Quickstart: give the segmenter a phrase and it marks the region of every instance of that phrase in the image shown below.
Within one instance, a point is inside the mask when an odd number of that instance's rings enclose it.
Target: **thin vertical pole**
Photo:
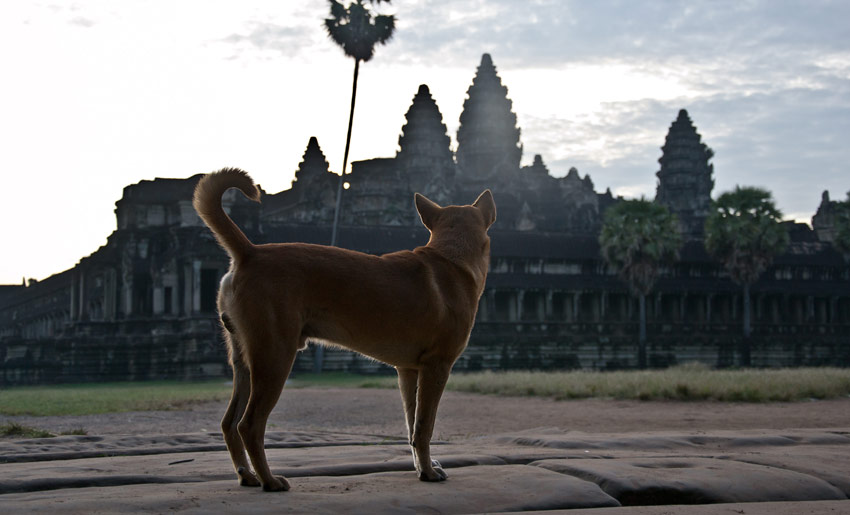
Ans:
[[[353,119],[355,107],[356,93],[359,70],[359,64],[360,60],[356,58],[355,63],[349,119],[343,165],[338,185],[331,241],[331,246],[336,246],[337,242],[338,228],[341,205],[341,200],[345,178],[344,177],[348,161],[353,124]]]
[[[338,229],[341,206],[341,198],[344,190],[345,174],[348,161],[353,124],[359,68],[360,59],[355,59],[355,66],[354,70],[352,90],[349,119],[343,163],[338,184],[331,238],[330,246],[337,246]],[[320,343],[315,348],[313,367],[313,373],[321,373],[323,368],[324,348]]]

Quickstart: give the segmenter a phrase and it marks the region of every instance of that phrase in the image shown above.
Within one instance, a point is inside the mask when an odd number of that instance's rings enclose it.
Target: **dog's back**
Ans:
[[[302,325],[302,340],[314,340],[345,347],[395,366],[413,366],[421,351],[448,339],[456,341],[472,327],[480,294],[474,278],[458,272],[453,264],[426,247],[379,256],[326,246],[293,243],[256,246],[250,258],[250,266],[236,265],[222,295],[222,311],[235,314],[240,310],[265,309],[255,303],[267,303],[273,298],[272,313],[297,313]],[[237,297],[235,292],[240,290],[254,292],[250,299]],[[463,348],[455,347],[444,351],[459,355]]]

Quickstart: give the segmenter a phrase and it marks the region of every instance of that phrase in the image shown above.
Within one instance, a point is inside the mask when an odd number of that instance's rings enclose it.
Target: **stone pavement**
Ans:
[[[0,441],[0,513],[163,513],[177,511],[192,513],[442,513],[519,512],[542,510],[577,510],[593,514],[728,513],[850,513],[850,429],[589,434],[550,428],[434,444],[433,454],[449,472],[449,481],[433,485],[416,480],[406,443],[382,436],[329,433],[270,432],[267,436],[267,449],[272,469],[289,477],[293,490],[283,493],[265,493],[259,489],[238,487],[220,435],[203,433],[165,436],[68,436],[46,439]],[[661,508],[631,508],[627,506],[656,506]]]

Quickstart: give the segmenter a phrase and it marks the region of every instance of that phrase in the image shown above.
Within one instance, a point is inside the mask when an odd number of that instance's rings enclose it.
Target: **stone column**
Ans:
[[[814,322],[814,297],[810,295],[806,297],[806,315],[805,319],[808,321]]]
[[[607,310],[608,296],[608,291],[602,291],[600,296],[599,305],[600,303],[600,308],[599,321],[601,322],[605,320]]]
[[[833,324],[836,323],[837,318],[838,296],[831,296],[829,300],[829,318],[828,322]]]
[[[83,320],[87,314],[86,312],[85,285],[85,274],[81,269],[79,279],[79,292],[78,309],[79,311],[78,316],[78,320]]]
[[[486,290],[479,300],[479,304],[477,318],[480,321],[488,321],[489,317],[488,298]]]
[[[494,289],[490,289],[485,291],[484,295],[486,299],[486,304],[488,308],[489,319],[491,320],[498,321],[498,314],[496,306],[496,293]]]
[[[738,303],[739,296],[737,294],[733,294],[731,297],[732,307],[732,322],[737,321]]]
[[[164,287],[160,284],[156,284],[155,281],[153,288],[152,297],[152,310],[154,315],[162,315],[165,311],[166,308],[164,304]]]
[[[516,307],[515,313],[516,321],[522,321],[524,312],[523,306],[524,302],[525,290],[520,289],[517,292],[515,297]]]
[[[198,313],[201,309],[201,260],[194,260],[192,264],[192,313]]]
[[[77,293],[76,288],[77,290],[76,279],[72,278],[70,286],[70,296],[69,317],[71,321],[77,320],[77,304],[78,300]]]
[[[582,293],[580,292],[575,292],[573,296],[572,317],[572,322],[578,322],[580,301]]]
[[[103,281],[104,281],[103,288],[103,317],[105,321],[114,321],[116,309],[115,303],[116,295],[116,274],[115,269],[111,268],[105,271]]]
[[[182,288],[182,296],[183,300],[182,315],[187,316],[192,313],[193,297],[193,279],[192,268],[190,264],[184,263],[183,267]]]
[[[655,296],[653,319],[653,320],[657,320],[659,318],[659,314],[661,314],[662,308],[662,295],[659,291]]]
[[[554,305],[553,301],[554,291],[550,289],[546,291],[545,298],[545,303],[544,320],[551,320],[555,318],[553,311],[554,309]]]

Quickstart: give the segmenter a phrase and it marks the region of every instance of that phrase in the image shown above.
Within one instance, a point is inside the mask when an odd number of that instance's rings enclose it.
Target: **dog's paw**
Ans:
[[[268,492],[285,491],[290,490],[290,485],[288,481],[282,476],[272,476],[272,482],[267,484],[263,484],[263,490]]]
[[[432,460],[432,467],[428,470],[421,470],[418,472],[418,476],[421,481],[434,482],[438,482],[446,480],[448,476],[447,474],[436,460]]]
[[[240,467],[237,471],[240,486],[253,487],[257,487],[261,486],[261,483],[253,473],[249,471],[242,467]]]

